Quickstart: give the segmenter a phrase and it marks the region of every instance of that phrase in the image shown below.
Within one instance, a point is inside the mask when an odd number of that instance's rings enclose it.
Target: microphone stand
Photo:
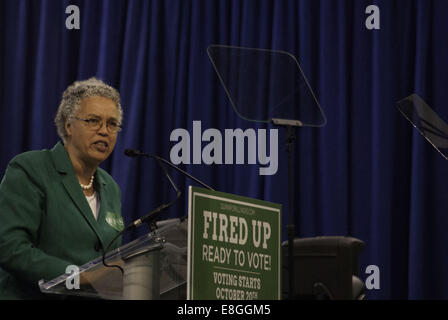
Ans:
[[[155,221],[163,210],[169,207],[180,198],[181,194],[181,191],[179,190],[169,174],[166,169],[162,162],[158,159],[157,163],[161,166],[164,171],[166,176],[175,190],[176,192],[176,198],[170,202],[161,205],[154,210],[147,214],[143,217],[139,219],[134,222],[134,226],[137,227],[144,222],[146,222],[151,232],[157,229],[156,223]]]
[[[287,226],[288,240],[288,254],[289,286],[289,298],[290,300],[294,299],[295,293],[294,259],[294,236],[295,232],[294,217],[294,177],[293,154],[293,148],[295,140],[296,140],[295,129],[302,126],[302,122],[295,120],[273,118],[271,120],[274,125],[279,126],[286,127],[286,149],[288,157],[288,222]]]
[[[127,231],[131,229],[139,226],[143,223],[146,223],[148,225],[150,232],[152,232],[157,229],[156,220],[162,211],[168,208],[172,205],[179,199],[181,195],[181,191],[178,189],[165,167],[159,159],[157,159],[158,164],[161,166],[165,173],[165,174],[176,192],[176,198],[168,203],[164,203],[141,218],[137,219],[132,223],[127,226],[121,231],[111,240],[106,248],[103,252],[102,258],[102,262],[105,267],[115,267],[119,269],[124,276],[124,271],[121,266],[117,265],[111,265],[107,264],[106,259],[106,255],[110,247],[115,240]]]
[[[155,219],[157,218],[161,211],[171,206],[175,201],[179,199],[181,192],[177,187],[173,181],[170,175],[163,164],[166,164],[175,169],[204,187],[210,190],[214,191],[212,188],[183,170],[163,158],[156,155],[141,152],[141,151],[133,149],[125,149],[125,155],[131,157],[144,157],[151,158],[155,159],[162,168],[171,184],[176,191],[177,195],[176,199],[167,204],[163,204],[143,217],[133,222],[131,226],[133,227],[137,227],[146,221],[151,231],[156,229]]]
[[[123,269],[117,265],[108,265],[105,260],[108,250],[114,241],[125,232],[144,223],[147,223],[151,232],[158,228],[155,221],[162,211],[171,206],[174,202],[178,200],[181,195],[181,191],[177,187],[163,164],[166,164],[175,169],[196,182],[206,188],[210,190],[215,191],[211,187],[179,168],[170,162],[158,156],[144,153],[138,150],[126,149],[125,151],[125,155],[131,157],[137,157],[142,156],[150,158],[156,159],[158,163],[162,168],[164,170],[165,174],[176,192],[176,198],[170,202],[161,205],[144,216],[136,220],[132,223],[127,226],[112,239],[106,248],[103,252],[102,259],[103,265],[107,267],[117,267],[123,275],[124,273]]]

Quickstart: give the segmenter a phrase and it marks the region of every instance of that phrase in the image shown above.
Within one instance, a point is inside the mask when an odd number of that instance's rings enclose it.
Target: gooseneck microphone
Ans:
[[[114,241],[125,232],[131,229],[139,226],[144,223],[147,223],[151,231],[155,230],[157,227],[155,222],[158,217],[162,211],[170,207],[174,202],[178,200],[181,195],[181,191],[177,187],[174,182],[164,165],[164,163],[175,169],[184,175],[188,177],[207,189],[214,191],[211,187],[199,180],[183,170],[179,168],[170,162],[158,156],[144,153],[138,150],[130,149],[125,149],[125,155],[131,157],[146,157],[155,159],[162,168],[166,176],[175,190],[176,192],[176,198],[169,202],[161,205],[147,214],[140,218],[136,220],[127,226],[112,239],[106,248],[103,252],[102,261],[104,266],[109,267],[117,267],[124,275],[124,271],[121,266],[117,265],[111,265],[107,264],[106,259],[106,254],[108,250]]]
[[[156,155],[144,153],[138,150],[132,149],[126,149],[125,151],[125,155],[131,157],[141,157],[139,156],[153,158],[166,164],[173,168],[184,175],[188,177],[202,186],[210,190],[214,191],[215,190],[203,182],[196,178],[191,175],[170,162]]]

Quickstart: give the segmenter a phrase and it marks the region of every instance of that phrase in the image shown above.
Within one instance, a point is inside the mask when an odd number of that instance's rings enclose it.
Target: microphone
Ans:
[[[136,157],[141,156],[144,154],[138,150],[132,149],[125,149],[124,153],[126,154],[124,155],[131,157]]]
[[[159,215],[162,211],[171,206],[174,202],[178,200],[181,194],[181,192],[177,187],[170,176],[165,167],[162,163],[164,163],[175,169],[184,175],[188,177],[207,189],[214,191],[214,189],[209,186],[173,164],[165,159],[155,155],[149,154],[144,153],[138,150],[132,149],[126,149],[124,153],[126,156],[133,157],[146,157],[156,159],[164,171],[171,184],[176,191],[176,198],[170,202],[161,205],[144,216],[136,220],[132,223],[127,226],[112,239],[106,248],[103,252],[102,261],[103,265],[107,267],[116,267],[124,274],[122,267],[118,265],[110,265],[106,263],[105,259],[109,248],[114,241],[125,232],[130,229],[137,227],[144,223],[148,223],[150,230],[152,231],[157,228],[155,220]]]
[[[124,153],[125,153],[126,156],[133,157],[141,157],[139,156],[145,157],[152,158],[162,162],[168,165],[184,175],[188,177],[202,186],[207,189],[214,191],[215,190],[203,182],[194,177],[185,171],[179,168],[175,165],[168,161],[156,155],[144,153],[138,150],[132,149],[126,149]]]
[[[117,267],[124,275],[124,271],[121,266],[117,265],[111,265],[107,264],[105,260],[108,250],[114,241],[125,232],[131,229],[139,226],[144,223],[147,223],[151,232],[157,228],[155,221],[161,212],[166,209],[170,207],[176,201],[181,197],[181,191],[177,187],[170,176],[162,162],[166,163],[172,166],[172,164],[160,157],[151,155],[146,155],[137,150],[126,149],[124,154],[131,157],[146,156],[156,159],[164,171],[168,179],[176,192],[176,198],[169,203],[165,203],[161,205],[147,214],[128,225],[113,238],[109,243],[105,250],[103,251],[102,262],[105,267]]]
[[[130,229],[135,228],[139,226],[144,223],[148,224],[150,231],[157,229],[155,221],[161,212],[166,209],[170,207],[175,202],[179,199],[182,193],[180,191],[177,187],[170,175],[162,163],[166,164],[192,179],[204,187],[208,189],[213,190],[213,189],[201,181],[190,175],[190,174],[179,168],[170,162],[158,156],[151,154],[144,153],[138,150],[126,149],[123,153],[129,157],[146,157],[156,159],[159,164],[162,168],[166,176],[170,182],[176,192],[176,198],[168,203],[164,203],[141,218],[136,220],[127,226],[116,235],[109,243],[105,250],[103,252],[102,262],[105,267],[114,267],[120,269],[121,273],[124,274],[123,268],[118,265],[111,265],[107,264],[106,259],[106,255],[110,247],[115,240],[125,232]]]

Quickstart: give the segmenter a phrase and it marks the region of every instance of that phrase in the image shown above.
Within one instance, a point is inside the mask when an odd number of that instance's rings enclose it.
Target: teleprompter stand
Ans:
[[[295,296],[294,289],[295,279],[293,270],[295,270],[294,265],[294,239],[295,235],[294,212],[294,174],[293,149],[296,138],[295,129],[303,125],[300,121],[294,120],[272,118],[272,123],[277,126],[286,127],[286,149],[288,160],[288,208],[288,222],[287,226],[288,242],[288,270],[290,270],[289,275],[289,297],[291,300]]]
[[[206,49],[211,62],[236,114],[242,119],[258,123],[270,124],[286,128],[286,149],[288,156],[288,221],[287,228],[289,247],[288,267],[289,271],[289,298],[294,299],[294,237],[295,233],[294,218],[295,211],[294,206],[294,172],[293,149],[296,138],[295,130],[299,127],[323,127],[326,123],[326,118],[296,58],[290,53],[285,51],[237,47],[221,45],[211,45]]]

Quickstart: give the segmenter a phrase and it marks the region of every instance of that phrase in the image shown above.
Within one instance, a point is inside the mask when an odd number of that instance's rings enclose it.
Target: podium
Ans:
[[[73,282],[73,275],[65,274],[46,282],[42,280],[38,284],[41,292],[54,295],[74,296],[97,299],[131,300],[178,299],[186,299],[187,267],[187,242],[188,230],[187,219],[171,219],[157,223],[157,229],[137,239],[114,250],[107,254],[105,260],[107,267],[102,262],[101,256],[79,267],[79,286],[72,288],[69,284]],[[113,266],[120,266],[123,272],[118,268]]]
[[[50,295],[67,296],[75,296],[94,299],[153,300],[161,299],[178,300],[275,300],[281,299],[281,204],[190,186],[189,193],[188,219],[171,219],[157,222],[155,230],[106,254],[104,264],[101,256],[79,267],[75,267],[75,272],[64,274],[52,280],[39,282],[40,291]]]

